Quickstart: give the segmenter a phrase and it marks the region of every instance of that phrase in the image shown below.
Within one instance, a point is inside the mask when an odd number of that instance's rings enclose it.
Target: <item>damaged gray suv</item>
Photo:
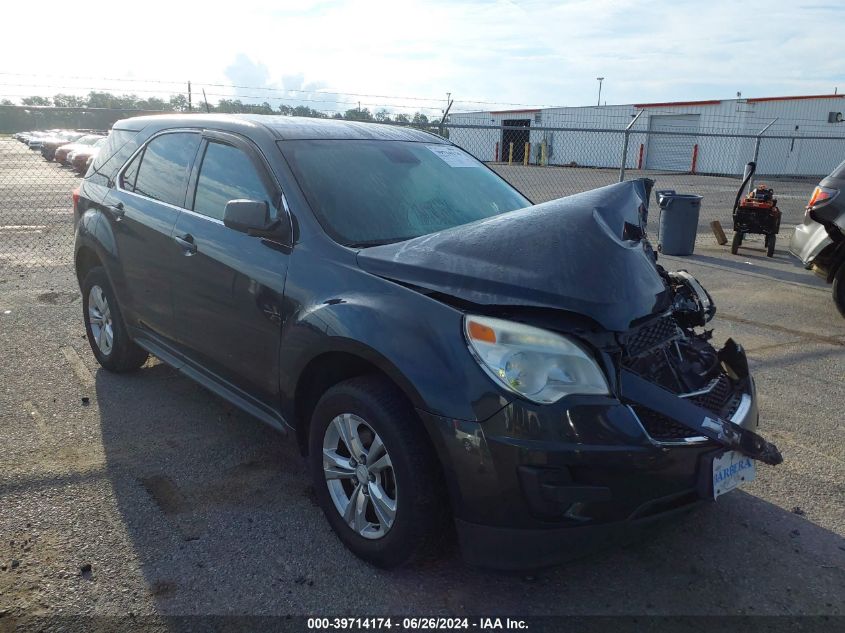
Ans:
[[[269,116],[169,115],[118,121],[75,196],[76,268],[83,299],[83,317],[93,353],[104,368],[119,373],[141,368],[150,353],[300,444],[327,521],[352,552],[375,565],[389,567],[408,562],[455,529],[465,559],[487,567],[520,568],[543,566],[628,537],[659,519],[720,495],[753,477],[755,460],[775,465],[782,460],[777,448],[756,434],[758,415],[754,383],[743,350],[731,340],[717,351],[703,327],[716,313],[710,296],[689,273],[663,270],[643,227],[652,181],[636,179],[536,206],[484,165],[448,141],[422,131],[350,122]]]

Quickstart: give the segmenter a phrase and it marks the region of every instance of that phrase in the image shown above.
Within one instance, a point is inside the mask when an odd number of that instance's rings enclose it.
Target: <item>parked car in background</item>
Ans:
[[[811,269],[833,285],[833,299],[841,315],[845,318],[845,197],[841,193],[845,186],[845,160],[829,174],[814,190],[807,205],[803,223],[795,227],[789,250],[794,255],[799,258],[806,268]]]
[[[62,130],[51,130],[42,132],[38,131],[30,134],[26,137],[26,142],[30,150],[40,150],[44,139],[48,138],[61,131]]]
[[[70,131],[63,131],[51,136],[46,137],[42,139],[41,150],[41,154],[48,162],[54,160],[56,151],[59,147],[76,141],[86,135],[82,132]]]
[[[78,150],[92,148],[99,140],[106,138],[101,135],[90,134],[81,137],[72,143],[66,144],[59,147],[55,153],[55,161],[63,165],[68,165],[69,161],[68,157],[71,152]]]
[[[54,129],[52,130],[32,130],[24,132],[16,133],[15,138],[25,144],[27,144],[32,139],[39,136],[50,135],[61,131],[63,130]]]
[[[67,162],[78,174],[84,174],[93,159],[99,152],[106,142],[106,138],[102,137],[92,145],[79,148],[70,152],[67,157]]]
[[[487,166],[443,138],[419,130],[346,121],[251,115],[168,115],[120,120],[74,196],[75,260],[86,332],[95,359],[110,372],[138,370],[152,353],[228,401],[295,439],[308,459],[315,495],[331,527],[350,550],[376,566],[393,567],[438,544],[454,523],[465,558],[478,565],[505,568],[542,567],[650,528],[654,521],[718,496],[753,478],[755,459],[774,465],[783,460],[776,447],[755,433],[759,417],[755,387],[743,349],[730,339],[717,351],[704,327],[716,310],[708,293],[688,273],[660,268],[643,227],[652,180],[628,181],[535,206]]]

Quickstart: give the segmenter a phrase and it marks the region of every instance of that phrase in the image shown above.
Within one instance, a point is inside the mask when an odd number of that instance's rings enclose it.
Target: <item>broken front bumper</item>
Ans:
[[[631,537],[657,520],[689,508],[713,494],[707,487],[712,480],[712,458],[731,448],[775,464],[781,458],[775,447],[753,433],[759,419],[753,380],[739,381],[738,405],[727,419],[675,395],[623,370],[620,398],[572,396],[551,405],[539,405],[521,400],[514,401],[484,422],[466,422],[419,412],[435,442],[447,475],[463,555],[468,562],[487,567],[516,569],[546,566]],[[635,412],[635,404],[656,412],[688,431],[685,438],[657,438]],[[745,356],[738,347],[734,364]]]

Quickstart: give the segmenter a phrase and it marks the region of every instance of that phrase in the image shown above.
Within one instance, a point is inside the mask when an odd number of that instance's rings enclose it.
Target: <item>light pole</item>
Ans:
[[[597,105],[600,106],[601,104],[601,95],[602,83],[605,78],[603,77],[598,77],[596,78],[599,83],[598,98]]]

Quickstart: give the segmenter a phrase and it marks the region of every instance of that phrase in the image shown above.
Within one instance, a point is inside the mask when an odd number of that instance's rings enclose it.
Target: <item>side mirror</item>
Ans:
[[[225,226],[234,230],[248,234],[252,231],[264,231],[269,227],[270,221],[268,203],[264,201],[238,199],[229,201],[225,207],[223,221]]]

